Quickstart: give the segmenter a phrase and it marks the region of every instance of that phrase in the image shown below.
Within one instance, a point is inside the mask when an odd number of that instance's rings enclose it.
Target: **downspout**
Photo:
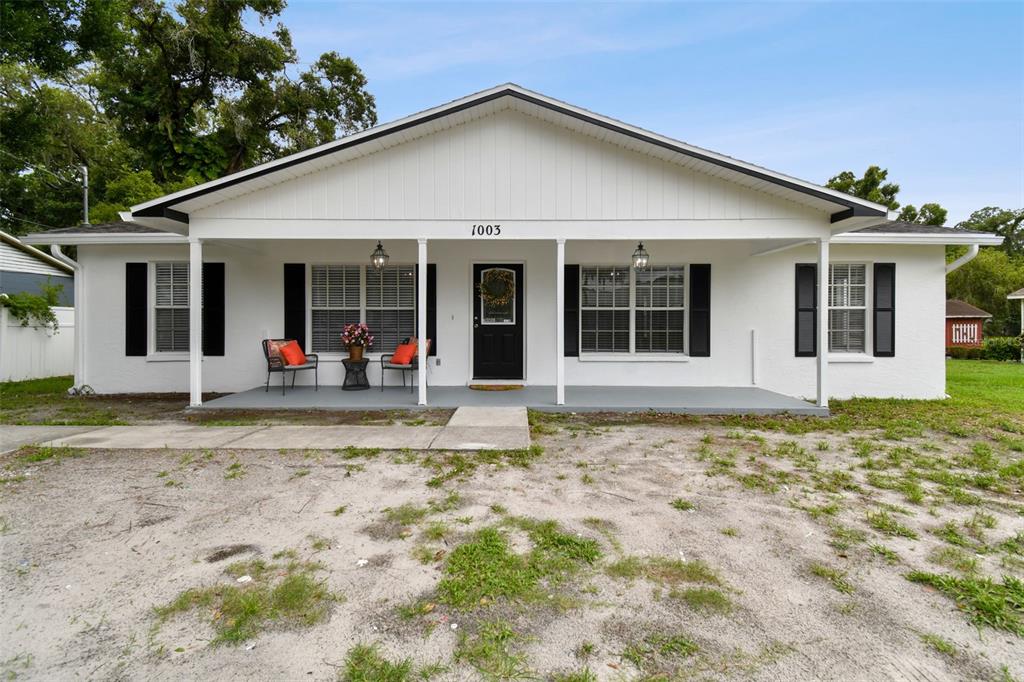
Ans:
[[[972,260],[978,255],[980,248],[979,244],[971,244],[965,254],[946,265],[946,274],[953,272]]]
[[[80,263],[72,259],[63,252],[59,244],[51,244],[50,251],[53,256],[70,267],[74,270],[74,292],[73,296],[74,312],[75,336],[74,365],[74,385],[71,390],[75,392],[81,391],[87,385],[85,367],[85,348],[84,271]]]

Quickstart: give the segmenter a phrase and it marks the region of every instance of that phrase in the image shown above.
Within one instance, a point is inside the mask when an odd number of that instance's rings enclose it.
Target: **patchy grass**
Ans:
[[[669,592],[669,597],[681,601],[694,610],[721,613],[728,613],[732,611],[734,606],[730,598],[721,590],[705,587],[673,589]]]
[[[473,475],[481,465],[489,465],[498,467],[507,466],[526,468],[543,454],[543,448],[536,444],[524,449],[496,450],[483,450],[475,452],[455,452],[433,453],[423,458],[421,464],[434,472],[434,476],[427,481],[428,487],[439,487],[451,480],[466,480]]]
[[[951,658],[957,656],[957,649],[955,645],[947,640],[938,635],[930,633],[924,633],[919,636],[923,642],[939,653]]]
[[[236,582],[186,590],[170,603],[153,609],[157,619],[157,629],[168,620],[178,615],[197,610],[210,616],[210,623],[215,633],[211,645],[237,644],[255,637],[264,629],[270,627],[309,627],[326,619],[334,602],[341,597],[330,592],[324,582],[315,578],[314,574],[323,568],[319,563],[291,559],[285,564],[267,563],[259,559],[231,564],[225,571],[234,578],[249,576],[252,580],[244,584]]]
[[[914,571],[905,575],[908,580],[935,588],[955,601],[959,609],[966,613],[973,624],[982,625],[1011,632],[1019,637],[1024,637],[1024,582],[1012,576],[1004,576],[1001,584],[988,577],[943,575],[919,571]]]
[[[648,680],[665,679],[675,679],[682,671],[682,667],[687,659],[699,651],[699,647],[688,635],[678,634],[652,633],[639,640],[629,642],[620,654],[621,658],[636,667]]]
[[[670,506],[675,509],[681,511],[690,511],[695,509],[695,505],[691,502],[687,500],[680,498],[676,498],[670,502]]]
[[[702,583],[712,585],[720,585],[724,584],[717,571],[702,560],[689,560],[661,557],[648,557],[626,556],[606,566],[606,573],[613,577],[631,580],[641,578],[660,585],[675,586],[684,583]]]
[[[445,671],[445,667],[438,664],[415,668],[411,658],[406,658],[396,661],[389,660],[381,654],[377,645],[358,644],[350,649],[346,655],[341,672],[338,677],[340,682],[410,682],[414,680],[428,680]]]
[[[87,450],[80,448],[46,446],[42,447],[38,446],[24,446],[18,450],[15,456],[18,461],[27,464],[31,464],[49,461],[53,461],[58,462],[64,459],[81,456],[85,454]]]
[[[811,574],[824,579],[829,582],[834,589],[843,594],[852,594],[854,590],[854,586],[847,578],[847,572],[826,565],[819,562],[814,562],[808,567]]]
[[[522,637],[514,631],[510,625],[503,621],[490,621],[482,624],[474,635],[462,634],[455,652],[455,661],[468,663],[481,673],[485,679],[500,680],[536,679],[535,675],[528,669],[526,655],[516,650],[516,646],[522,643]]]
[[[459,546],[449,555],[444,568],[444,575],[437,588],[439,602],[458,609],[471,609],[486,605],[498,599],[532,601],[544,598],[548,592],[539,588],[542,582],[550,586],[556,586],[583,567],[593,563],[601,556],[597,541],[564,533],[555,522],[513,518],[512,523],[527,532],[533,545],[532,550],[524,555],[512,551],[507,534],[497,527],[485,527],[476,532],[470,541]]]
[[[873,543],[868,548],[873,554],[882,558],[889,564],[895,564],[901,561],[898,553],[893,550],[892,549],[878,543]]]
[[[872,512],[868,511],[866,518],[868,524],[873,528],[887,535],[892,536],[902,537],[915,540],[919,537],[917,532],[898,522],[888,511],[882,510]]]

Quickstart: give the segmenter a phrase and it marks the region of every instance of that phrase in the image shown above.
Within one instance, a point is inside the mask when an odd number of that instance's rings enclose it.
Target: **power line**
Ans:
[[[11,212],[8,217],[12,219],[20,221],[26,223],[49,229],[59,229],[55,226],[41,223],[17,216]]]
[[[19,156],[12,153],[4,149],[0,149],[0,153],[3,153],[22,162],[35,170],[49,174],[64,182],[77,186],[81,183],[75,180],[71,180],[45,168],[36,165]]]

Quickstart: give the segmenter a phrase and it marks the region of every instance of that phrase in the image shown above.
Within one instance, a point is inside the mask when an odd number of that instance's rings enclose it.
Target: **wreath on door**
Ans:
[[[490,307],[495,308],[501,308],[508,305],[515,297],[515,276],[512,271],[501,269],[492,269],[484,272],[478,290],[482,301]]]

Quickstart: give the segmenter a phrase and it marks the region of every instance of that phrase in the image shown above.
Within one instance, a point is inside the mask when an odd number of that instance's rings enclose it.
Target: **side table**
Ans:
[[[355,361],[348,359],[343,359],[342,363],[345,369],[345,375],[342,387],[342,390],[350,391],[359,390],[368,390],[370,387],[366,372],[370,360],[366,359]]]

